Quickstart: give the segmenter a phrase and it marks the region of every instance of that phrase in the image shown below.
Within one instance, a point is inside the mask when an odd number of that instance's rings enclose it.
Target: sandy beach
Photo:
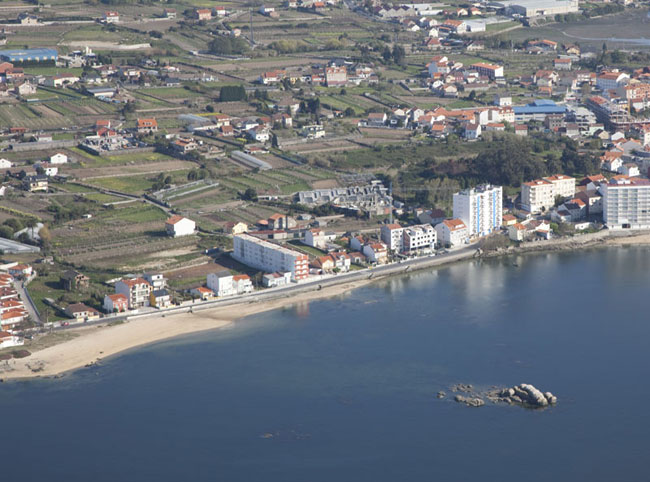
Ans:
[[[202,310],[192,313],[168,314],[164,316],[153,315],[110,326],[103,324],[69,330],[78,336],[68,341],[34,352],[31,356],[0,363],[0,379],[6,380],[56,376],[85,366],[127,350],[164,340],[202,331],[226,328],[237,320],[254,314],[313,300],[343,295],[370,282],[369,280],[361,280],[327,287],[319,291],[304,292],[268,301],[253,303],[245,303]]]

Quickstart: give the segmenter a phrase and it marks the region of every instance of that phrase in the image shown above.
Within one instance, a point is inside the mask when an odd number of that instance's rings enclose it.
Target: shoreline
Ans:
[[[235,321],[252,315],[289,306],[294,304],[345,295],[351,291],[387,277],[419,270],[448,265],[468,259],[475,259],[471,248],[441,259],[437,257],[423,260],[419,263],[406,266],[397,266],[383,273],[369,274],[361,279],[342,280],[338,281],[334,278],[330,284],[319,289],[314,288],[278,295],[267,300],[253,301],[246,299],[223,306],[210,306],[190,312],[158,314],[136,317],[124,322],[112,323],[108,321],[99,325],[76,328],[69,331],[75,338],[36,351],[26,358],[10,360],[0,365],[0,381],[58,377],[75,370],[92,365],[110,356],[115,356],[128,350],[194,333],[231,327]],[[572,238],[535,242],[483,254],[479,259],[544,252],[574,251],[598,247],[617,247],[650,245],[650,233],[638,233],[631,235],[620,236],[599,232]]]

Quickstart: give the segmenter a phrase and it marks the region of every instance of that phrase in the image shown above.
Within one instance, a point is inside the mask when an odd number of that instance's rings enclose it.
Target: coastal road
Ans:
[[[113,315],[93,321],[83,323],[83,326],[98,325],[127,320],[134,320],[142,317],[168,315],[198,311],[239,304],[247,304],[268,301],[280,298],[286,298],[299,293],[319,290],[327,287],[361,280],[378,279],[388,275],[401,274],[430,267],[451,263],[459,260],[471,258],[476,251],[477,245],[473,244],[452,250],[447,253],[404,260],[403,261],[356,271],[326,277],[318,280],[289,285],[284,287],[272,288],[247,294],[203,302],[197,302],[165,309],[146,308],[142,311],[135,314]],[[81,326],[79,322],[66,327],[53,327],[57,330],[70,329]]]

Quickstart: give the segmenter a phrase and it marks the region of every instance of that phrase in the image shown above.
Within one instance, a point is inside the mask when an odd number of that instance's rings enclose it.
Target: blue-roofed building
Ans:
[[[515,122],[527,122],[531,120],[540,121],[544,121],[545,117],[550,114],[560,114],[565,115],[567,111],[566,106],[556,104],[554,101],[545,99],[538,99],[524,106],[514,106],[513,109],[515,116]]]
[[[58,58],[58,54],[57,50],[48,48],[34,48],[32,49],[24,49],[0,50],[0,59],[6,61],[14,63],[17,62],[35,62],[56,61]]]

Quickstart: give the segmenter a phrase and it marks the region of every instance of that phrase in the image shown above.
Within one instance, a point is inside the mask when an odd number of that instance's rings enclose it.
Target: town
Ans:
[[[77,327],[212,306],[331,283],[464,253],[474,256],[597,233],[633,233],[650,229],[650,52],[643,43],[569,39],[573,29],[622,24],[642,37],[648,3],[528,0],[495,2],[389,3],[375,0],[279,1],[245,5],[233,2],[146,2],[140,6],[117,2],[56,2],[46,5],[11,1],[0,14],[0,359],[23,355]]]

